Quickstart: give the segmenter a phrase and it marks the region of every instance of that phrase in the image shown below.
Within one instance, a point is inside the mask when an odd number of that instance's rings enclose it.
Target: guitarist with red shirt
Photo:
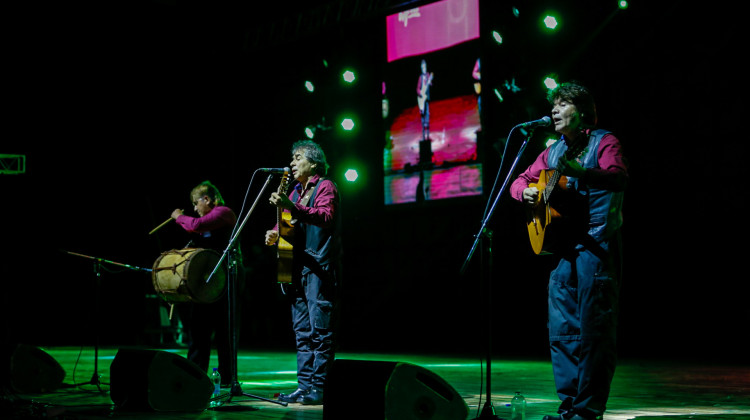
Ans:
[[[340,257],[340,216],[339,209],[340,197],[335,183],[326,176],[329,167],[324,152],[317,143],[303,139],[292,146],[291,172],[297,183],[289,195],[273,192],[268,202],[290,214],[290,224],[294,226],[293,235],[288,239],[292,246],[291,277],[289,283],[284,285],[285,293],[291,302],[293,330],[295,334],[297,354],[297,389],[289,394],[281,394],[278,399],[284,402],[317,405],[322,404],[326,377],[334,358],[335,342],[334,332]],[[277,228],[266,231],[265,240],[266,245],[274,245],[280,238]]]
[[[595,103],[588,89],[575,83],[565,83],[548,93],[555,129],[562,138],[541,153],[536,159],[511,185],[510,193],[513,198],[526,204],[535,215],[540,205],[544,207],[543,214],[551,214],[554,205],[560,217],[554,220],[527,220],[532,246],[547,224],[564,226],[562,237],[544,238],[545,243],[552,239],[552,250],[559,263],[550,275],[548,289],[548,321],[550,350],[556,389],[561,402],[557,415],[544,416],[544,420],[592,420],[601,418],[605,412],[616,363],[616,335],[621,274],[621,239],[623,193],[628,177],[620,141],[609,131],[596,129],[597,117]],[[553,183],[550,189],[538,182],[551,179]],[[547,171],[558,172],[558,176],[545,177]],[[557,197],[562,199],[555,202],[555,192],[564,192]]]

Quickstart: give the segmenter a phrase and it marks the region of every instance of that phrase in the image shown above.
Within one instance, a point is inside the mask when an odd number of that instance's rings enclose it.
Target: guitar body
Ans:
[[[293,247],[294,227],[291,221],[291,213],[285,212],[281,209],[277,209],[277,223],[279,234],[279,238],[277,242],[277,281],[280,283],[292,283],[293,252]],[[278,190],[278,194],[286,194],[288,186],[287,174],[284,174]]]
[[[550,206],[549,199],[545,197],[544,191],[549,188],[551,191],[552,186],[548,186],[550,181],[555,182],[554,170],[544,170],[540,174],[538,183],[529,184],[529,187],[536,187],[539,191],[539,197],[536,204],[528,210],[526,223],[532,248],[535,254],[539,255],[549,253],[549,241],[545,243],[545,233],[552,222],[557,219],[561,218],[560,213]],[[563,190],[567,182],[567,178],[561,175],[557,181],[558,186]]]

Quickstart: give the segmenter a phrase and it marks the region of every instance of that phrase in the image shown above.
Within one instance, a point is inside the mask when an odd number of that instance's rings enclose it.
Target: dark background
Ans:
[[[5,132],[0,152],[26,155],[26,174],[0,176],[3,194],[2,302],[6,341],[50,345],[128,345],[151,344],[144,330],[156,317],[150,274],[107,265],[96,279],[92,261],[65,253],[74,252],[150,269],[161,252],[184,246],[188,237],[173,223],[148,236],[176,207],[190,209],[189,192],[199,181],[212,180],[236,212],[249,210],[267,177],[254,169],[287,166],[292,142],[302,137],[302,128],[325,116],[330,124],[342,109],[355,109],[359,129],[344,135],[333,129],[321,139],[343,196],[345,263],[340,350],[482,354],[490,336],[496,356],[546,356],[546,278],[552,259],[531,254],[519,205],[503,195],[489,225],[493,232],[492,253],[476,251],[465,275],[459,274],[480,225],[508,132],[516,124],[550,114],[539,80],[553,71],[563,80],[578,79],[596,94],[601,126],[620,136],[629,161],[631,181],[625,203],[625,277],[622,292],[620,354],[633,357],[699,358],[746,361],[743,349],[750,312],[745,301],[743,163],[747,156],[739,103],[744,92],[737,11],[667,1],[657,5],[635,1],[628,10],[617,11],[615,1],[567,1],[550,3],[563,18],[559,32],[550,35],[539,28],[538,15],[548,7],[544,2],[522,2],[519,17],[512,17],[509,2],[482,2],[483,39],[496,27],[505,35],[502,47],[487,41],[482,46],[484,93],[514,77],[522,90],[500,102],[486,95],[480,149],[486,164],[485,196],[387,208],[383,206],[380,82],[384,56],[383,17],[396,2],[225,2],[209,5],[198,2],[141,1],[58,4],[26,3],[9,6],[4,52]],[[248,273],[242,298],[240,342],[246,348],[293,348],[287,309],[275,281],[275,253],[262,245],[263,232],[274,224],[275,212],[262,198],[240,237]],[[341,68],[349,65],[358,70],[358,81],[347,90],[335,80]],[[546,133],[537,131],[519,165],[524,167],[541,149]],[[349,185],[340,174],[350,162],[361,166],[359,183]],[[317,80],[318,95],[308,95],[301,85],[308,77]],[[509,160],[523,139],[510,137]]]

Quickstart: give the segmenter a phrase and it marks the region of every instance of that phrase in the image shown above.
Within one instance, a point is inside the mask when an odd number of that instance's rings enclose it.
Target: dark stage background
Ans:
[[[383,9],[323,22],[314,7],[339,2],[283,2],[264,6],[251,2],[222,2],[222,6],[165,1],[9,5],[5,58],[6,130],[0,152],[26,155],[26,174],[0,176],[4,200],[2,265],[4,341],[43,345],[103,345],[120,346],[150,343],[143,331],[156,317],[150,274],[108,266],[96,283],[92,261],[64,253],[70,251],[150,269],[161,252],[184,246],[188,238],[173,223],[150,237],[147,232],[168,218],[174,208],[190,209],[189,190],[206,178],[217,185],[234,211],[250,208],[266,177],[255,168],[287,166],[292,142],[302,137],[302,128],[323,113],[333,115],[347,107],[357,110],[359,130],[347,136],[332,131],[322,139],[343,195],[345,264],[340,347],[347,351],[452,352],[482,355],[490,334],[495,355],[546,355],[546,278],[552,259],[531,254],[519,205],[503,196],[490,224],[494,233],[491,264],[488,255],[477,252],[463,277],[459,272],[478,230],[500,159],[501,145],[513,125],[550,114],[539,82],[545,73],[557,72],[562,80],[576,79],[591,87],[598,100],[601,126],[619,134],[630,162],[631,182],[626,198],[624,228],[626,271],[622,293],[621,354],[634,357],[702,358],[746,361],[743,349],[750,312],[745,301],[743,169],[747,156],[739,100],[745,90],[739,62],[742,53],[735,11],[676,2],[632,2],[630,9],[617,12],[615,2],[587,1],[554,2],[555,8],[567,17],[558,35],[543,34],[534,18],[546,5],[530,1],[514,19],[508,1],[482,3],[483,35],[498,27],[507,35],[501,48],[488,42],[483,51],[484,91],[514,77],[522,90],[500,102],[486,95],[481,145],[485,166],[485,196],[395,207],[383,207],[380,78],[384,55]],[[240,343],[247,348],[293,348],[287,310],[276,283],[274,250],[262,246],[263,232],[274,224],[275,213],[262,198],[240,238],[248,272],[242,297]],[[358,82],[348,92],[332,81],[343,65],[358,69]],[[322,81],[320,100],[306,96],[301,84],[310,73]],[[340,175],[351,158],[360,163],[361,180],[351,186]],[[521,162],[523,167],[541,150],[544,133],[538,132]],[[290,30],[299,15],[313,23]],[[483,289],[482,273],[488,274],[492,294]],[[510,159],[521,141],[512,137]]]

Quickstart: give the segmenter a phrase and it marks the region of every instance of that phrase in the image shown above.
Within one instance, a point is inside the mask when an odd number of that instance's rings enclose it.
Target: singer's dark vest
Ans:
[[[330,227],[322,227],[300,222],[295,225],[293,242],[294,264],[302,264],[301,271],[295,270],[303,275],[312,271],[318,273],[321,269],[332,270],[338,261],[340,249],[338,231],[340,224],[340,213],[337,209],[334,215],[334,221]],[[318,189],[321,183],[325,181],[334,182],[321,177],[318,181],[306,206],[314,207]],[[295,190],[291,199],[295,202],[299,199],[299,191]]]
[[[587,233],[598,242],[609,239],[622,225],[622,215],[621,211],[624,196],[623,192],[614,192],[597,188],[591,188],[574,177],[568,177],[567,188],[577,196],[579,204],[588,207],[588,211],[584,208],[577,209],[588,219],[583,221],[582,229],[587,229]],[[597,129],[589,132],[589,142],[581,163],[584,168],[599,168],[598,159],[598,151],[601,140],[609,131]],[[568,147],[564,141],[558,141],[550,147],[547,161],[550,166],[556,165],[557,160],[564,154]]]

